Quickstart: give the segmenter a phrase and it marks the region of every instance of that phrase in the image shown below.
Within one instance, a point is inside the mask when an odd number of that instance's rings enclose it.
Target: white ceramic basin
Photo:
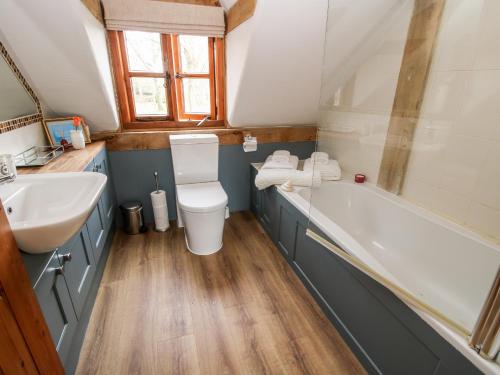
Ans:
[[[66,243],[84,224],[96,205],[107,181],[105,174],[91,172],[73,173],[28,174],[19,176],[13,182],[0,185],[0,197],[19,248],[26,252],[33,253],[42,253],[50,251]]]

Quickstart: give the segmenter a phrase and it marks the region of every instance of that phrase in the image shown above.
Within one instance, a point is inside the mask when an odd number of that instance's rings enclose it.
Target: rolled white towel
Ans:
[[[306,159],[303,169],[306,171],[310,171],[314,169],[314,171],[320,174],[323,180],[341,180],[341,171],[340,166],[337,160],[330,159],[327,164],[316,163],[311,160],[313,159]]]
[[[287,150],[277,150],[273,152],[273,155],[278,156],[283,156],[290,157],[290,152]]]
[[[298,186],[316,187],[320,186],[321,182],[321,175],[313,171],[302,171],[296,170],[291,174],[290,179],[293,185]]]
[[[284,161],[278,161],[274,160],[273,155],[269,155],[261,169],[287,169],[296,170],[298,165],[299,160],[297,156],[294,155],[290,156],[288,160]]]
[[[281,162],[285,162],[289,161],[290,157],[290,152],[287,150],[277,150],[273,152],[272,156],[272,160],[274,161]]]
[[[290,156],[282,155],[274,155],[274,154],[269,157],[271,157],[273,161],[280,162],[288,162],[290,160]]]
[[[261,167],[255,179],[255,186],[260,190],[262,190],[273,185],[280,185],[290,180],[294,186],[318,187],[321,183],[321,178],[320,174],[309,171],[303,171],[288,169],[289,170],[281,169],[262,169]]]
[[[311,154],[311,158],[315,163],[320,164],[324,164],[328,163],[329,159],[329,155],[325,152],[314,152]]]

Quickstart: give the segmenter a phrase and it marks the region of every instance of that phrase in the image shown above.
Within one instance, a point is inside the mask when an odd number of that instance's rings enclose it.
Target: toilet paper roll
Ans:
[[[168,210],[165,191],[159,190],[160,191],[155,191],[151,193],[151,199],[153,210],[155,222],[155,229],[158,231],[166,231],[169,227]]]
[[[245,141],[243,144],[244,153],[245,152],[252,152],[257,151],[257,139],[254,137],[252,137],[252,139],[245,140]]]

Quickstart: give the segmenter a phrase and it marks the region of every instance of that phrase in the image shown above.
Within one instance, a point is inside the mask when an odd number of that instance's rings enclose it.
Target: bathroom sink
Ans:
[[[106,175],[92,172],[71,172],[69,173],[32,174],[18,176],[13,182],[0,185],[0,196],[11,227],[19,248],[28,253],[43,253],[51,251],[67,242],[84,224],[96,205],[107,181]]]

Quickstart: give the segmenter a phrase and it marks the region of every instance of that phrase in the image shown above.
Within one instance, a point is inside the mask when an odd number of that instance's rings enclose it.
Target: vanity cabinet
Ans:
[[[35,255],[22,253],[22,257],[52,338],[67,374],[72,374],[76,368],[80,350],[104,268],[105,263],[111,243],[114,226],[114,216],[116,205],[106,150],[102,150],[89,164],[84,170],[105,173],[108,177],[106,185],[96,206],[86,222],[77,234],[62,246],[50,252]]]
[[[100,260],[105,244],[105,234],[109,229],[113,222],[114,214],[115,216],[116,203],[109,164],[106,150],[102,150],[87,167],[85,170],[90,171],[97,172],[105,174],[108,178],[106,185],[98,203],[91,214],[87,222],[88,231],[96,263]]]
[[[92,249],[96,263],[100,260],[104,247],[105,222],[102,220],[101,209],[99,203],[94,209],[89,218],[86,224],[88,229],[89,237],[92,247]]]
[[[59,261],[58,254],[54,251],[46,267],[34,287],[35,292],[54,344],[63,364],[65,363],[77,325],[77,319],[65,279],[64,272]]]
[[[93,163],[94,165],[94,171],[105,174],[108,178],[107,183],[98,204],[100,213],[101,219],[104,224],[106,231],[112,223],[116,206],[114,190],[113,184],[111,176],[110,165],[108,157],[106,150],[104,150],[96,156]]]
[[[87,297],[95,274],[96,263],[92,252],[90,240],[88,235],[87,228],[84,226],[80,232],[76,235],[65,245],[57,249],[56,254],[59,260],[60,266],[64,274],[64,278],[68,288],[77,318],[80,318]]]

